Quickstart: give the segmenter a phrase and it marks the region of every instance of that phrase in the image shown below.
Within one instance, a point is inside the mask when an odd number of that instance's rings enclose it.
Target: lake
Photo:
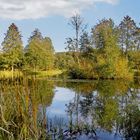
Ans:
[[[71,139],[84,140],[109,140],[136,139],[136,140],[140,138],[140,86],[139,81],[132,82],[119,80],[103,80],[95,81],[77,80],[79,81],[69,80],[63,81],[57,80],[35,79],[30,79],[22,80],[8,81],[1,81],[0,85],[1,91],[0,102],[1,106],[0,129],[0,134],[2,139],[8,135],[8,138],[17,138],[23,139],[29,137],[36,137],[37,139],[62,139],[67,140]],[[46,138],[46,134],[49,136]]]

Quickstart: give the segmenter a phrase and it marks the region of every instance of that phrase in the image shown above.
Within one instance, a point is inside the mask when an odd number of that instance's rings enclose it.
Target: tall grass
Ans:
[[[46,120],[45,113],[42,119],[38,119],[38,105],[36,102],[36,98],[35,94],[37,89],[36,88],[36,82],[29,83],[28,79],[24,78],[25,79],[15,80],[17,81],[12,81],[6,80],[8,81],[2,81],[0,84],[0,133],[0,139],[4,139],[13,140],[18,139],[16,140],[35,139],[35,140],[42,139],[49,139],[46,129]]]
[[[23,73],[21,71],[17,70],[15,71],[11,72],[13,71],[0,71],[0,79],[4,79],[13,78],[18,78],[23,77]]]
[[[38,76],[42,76],[40,77],[47,76],[55,76],[63,73],[63,71],[61,70],[50,70],[46,71],[38,71]]]
[[[24,73],[26,75],[28,75],[29,78],[33,76],[34,75],[37,77],[51,77],[59,75],[63,73],[63,71],[61,70],[55,69],[57,70],[53,70],[41,71],[25,71],[23,74],[23,72],[18,70],[11,72],[13,71],[0,71],[0,79],[7,79],[11,78],[11,79],[24,77]]]

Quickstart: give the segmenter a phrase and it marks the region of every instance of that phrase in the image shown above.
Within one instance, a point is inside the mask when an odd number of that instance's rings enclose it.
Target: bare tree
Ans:
[[[67,44],[66,50],[67,49],[72,52],[73,52],[73,56],[74,56],[78,64],[79,64],[79,57],[78,59],[79,55],[79,50],[80,52],[79,46],[80,42],[79,44],[80,40],[79,39],[81,35],[84,31],[86,29],[86,25],[84,24],[84,20],[80,15],[76,13],[76,14],[71,17],[69,23],[68,23],[72,28],[75,32],[75,35],[72,39],[71,37],[67,38],[66,44]]]
[[[69,24],[75,31],[75,48],[78,52],[79,50],[79,37],[81,33],[84,29],[83,21],[84,21],[82,17],[78,14],[75,14],[75,15],[71,17]]]

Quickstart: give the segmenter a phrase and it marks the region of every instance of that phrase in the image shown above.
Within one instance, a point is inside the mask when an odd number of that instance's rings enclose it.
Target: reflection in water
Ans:
[[[138,83],[123,81],[94,81],[64,82],[41,80],[36,80],[20,79],[22,80],[10,81],[1,81],[0,86],[0,140],[5,138],[10,139],[46,139],[46,135],[48,139],[78,139],[82,140],[95,139],[108,140],[115,139],[119,140],[123,138],[128,139],[130,138],[136,140],[140,138],[140,87]]]
[[[109,81],[90,82],[68,82],[64,85],[66,92],[68,88],[71,95],[72,99],[65,95],[65,91],[61,91],[61,89],[57,88],[58,92],[56,93],[58,97],[62,93],[66,99],[67,103],[65,107],[56,107],[62,110],[66,110],[66,114],[63,117],[68,119],[67,128],[69,133],[73,133],[78,135],[83,132],[89,134],[89,138],[91,136],[91,132],[93,132],[94,136],[98,136],[102,139],[117,139],[126,138],[139,139],[140,135],[140,112],[139,108],[140,102],[140,96],[139,89],[138,85],[124,81]],[[64,83],[58,83],[57,85],[62,87]],[[57,103],[54,98],[52,105]],[[51,111],[51,106],[49,108]],[[74,135],[70,135],[71,137]]]
[[[3,81],[0,82],[0,139],[8,139],[12,140],[17,139],[23,140],[26,139],[39,139],[45,137],[46,137],[46,128],[47,124],[46,119],[46,106],[48,106],[52,103],[52,99],[54,95],[53,89],[54,85],[53,82],[49,82],[41,80],[29,80],[25,78],[26,79],[18,79],[14,81],[7,80]]]

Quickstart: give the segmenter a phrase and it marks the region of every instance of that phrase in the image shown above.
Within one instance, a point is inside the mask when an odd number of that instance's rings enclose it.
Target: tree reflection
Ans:
[[[127,81],[113,81],[109,80],[105,81],[96,81],[92,82],[88,81],[74,82],[57,82],[44,80],[30,79],[22,79],[18,81],[6,81],[0,84],[0,127],[1,127],[10,132],[7,137],[6,132],[0,131],[0,139],[5,137],[10,139],[12,138],[11,134],[14,134],[14,138],[21,139],[25,139],[30,136],[36,139],[45,139],[47,133],[46,129],[49,124],[46,113],[46,107],[51,106],[54,95],[54,85],[58,85],[69,89],[75,93],[74,99],[67,103],[66,107],[66,111],[69,119],[66,126],[71,135],[79,133],[80,134],[84,131],[87,135],[93,133],[94,137],[99,129],[108,131],[115,134],[119,134],[125,138],[139,139],[140,135],[140,88],[139,84]],[[54,122],[53,127],[55,130],[51,132],[56,132],[56,124]],[[63,133],[61,125],[61,131],[58,131]]]
[[[92,93],[88,95],[83,95],[81,100],[80,101],[80,112],[81,114],[84,118],[85,120],[87,118],[90,112],[92,107],[93,107],[93,94]]]
[[[120,125],[121,134],[122,132],[126,139],[127,138],[132,137],[134,139],[139,139],[140,137],[140,122],[139,115],[140,117],[140,112],[137,106],[135,105],[128,105],[125,109],[125,114],[126,115],[122,116],[121,121],[121,127]]]
[[[140,137],[140,121],[139,117],[140,115],[140,111],[138,107],[140,102],[139,91],[139,87],[137,84],[126,81],[111,81],[107,80],[109,81],[100,81],[95,83],[97,84],[89,83],[67,83],[67,87],[73,90],[77,94],[79,95],[79,100],[77,101],[74,99],[67,107],[68,114],[70,118],[71,125],[75,125],[74,114],[74,113],[77,109],[79,112],[79,116],[78,116],[80,121],[79,128],[82,128],[81,125],[84,124],[83,126],[88,125],[88,128],[92,128],[96,129],[101,128],[110,132],[114,132],[114,134],[120,134],[126,138],[130,138],[137,139]]]

